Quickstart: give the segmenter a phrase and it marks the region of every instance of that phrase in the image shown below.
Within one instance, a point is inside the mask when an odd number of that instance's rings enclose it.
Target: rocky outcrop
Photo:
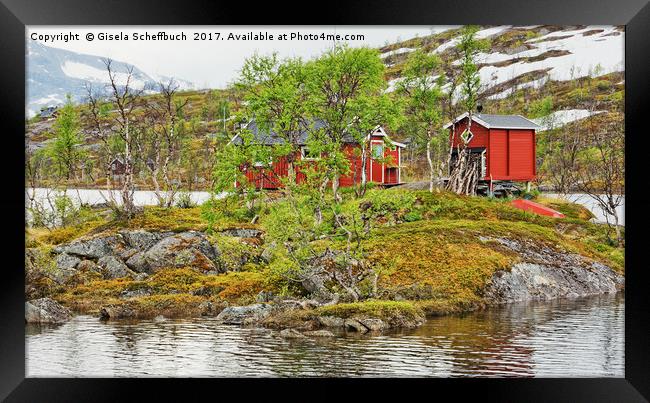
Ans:
[[[359,321],[355,319],[346,319],[344,323],[344,327],[348,330],[357,332],[361,333],[365,333],[369,331],[370,330]]]
[[[55,301],[49,298],[39,298],[41,299],[32,300],[25,303],[25,319],[26,323],[45,324],[61,324],[71,319],[71,314],[70,310],[62,306]]]
[[[194,231],[189,231],[164,238],[155,244],[140,257],[142,266],[138,267],[139,271],[144,271],[152,273],[162,268],[171,267],[191,267],[196,268],[204,272],[218,272],[220,267],[218,260],[219,252],[217,248],[212,245],[202,233]]]
[[[228,229],[220,232],[223,235],[242,238],[259,238],[263,235],[262,231],[255,229],[237,228],[232,229]]]
[[[111,305],[100,308],[100,320],[119,319],[124,319],[135,318],[137,313],[134,309],[127,305]]]
[[[268,304],[252,304],[254,305],[243,306],[227,307],[220,312],[215,319],[219,322],[224,324],[243,325],[251,324],[260,322],[271,314],[272,310],[272,306]]]
[[[135,273],[129,269],[125,263],[121,260],[115,256],[109,256],[104,256],[97,260],[97,264],[106,279],[111,279],[122,278],[131,275],[135,275]]]
[[[223,270],[219,249],[210,243],[203,233],[195,231],[189,231],[176,234],[171,232],[150,232],[142,230],[123,230],[116,234],[100,235],[90,238],[79,239],[67,244],[59,245],[52,250],[56,268],[51,274],[52,279],[60,284],[65,284],[80,271],[100,273],[104,279],[112,279],[130,276],[136,278],[141,272],[145,275],[152,274],[162,268],[191,267],[202,272],[217,273]]]
[[[388,328],[389,327],[385,322],[380,319],[374,318],[363,318],[358,320],[358,322],[370,331],[382,331]]]
[[[285,329],[280,332],[280,336],[284,338],[297,339],[304,339],[307,337],[306,336],[294,329]]]
[[[508,250],[518,253],[522,261],[516,264],[508,271],[496,271],[484,292],[484,297],[488,303],[504,303],[534,300],[545,300],[557,298],[572,298],[605,293],[614,293],[624,288],[624,277],[606,265],[592,261],[580,255],[558,251],[546,246],[534,245],[526,241],[520,241],[502,238],[493,239]]]
[[[60,245],[54,248],[53,252],[57,254],[65,254],[74,256],[78,258],[81,257],[95,260],[107,255],[112,254],[115,249],[122,245],[121,238],[117,235],[111,235],[73,241],[68,244]]]
[[[321,325],[325,327],[338,328],[343,328],[345,324],[345,320],[342,318],[331,316],[320,316],[319,315],[318,320],[320,324]]]

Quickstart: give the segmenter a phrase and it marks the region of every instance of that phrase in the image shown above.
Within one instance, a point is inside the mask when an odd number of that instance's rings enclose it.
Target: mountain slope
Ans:
[[[482,103],[491,113],[518,113],[533,117],[528,107],[539,97],[552,96],[554,103],[553,112],[561,111],[561,123],[566,124],[589,116],[586,105],[591,100],[572,91],[589,77],[607,81],[597,91],[600,103],[599,108],[609,111],[621,109],[620,95],[608,96],[624,90],[624,28],[616,26],[499,26],[481,28],[476,37],[490,40],[490,50],[478,56],[482,87]],[[415,38],[384,46],[380,50],[388,71],[389,91],[394,90],[395,84],[401,80],[401,72],[410,53],[417,49],[438,54],[442,60],[447,78],[454,76],[459,63],[459,54],[456,48],[461,34],[461,28],[455,28],[437,34]],[[523,97],[520,103],[515,98]]]
[[[85,95],[85,84],[90,83],[95,89],[100,90],[109,81],[104,64],[104,58],[50,47],[35,41],[29,41],[27,60],[27,99],[26,112],[29,118],[37,113],[41,107],[57,105],[65,101],[65,94],[70,93],[75,101],[82,101]],[[151,92],[155,91],[157,81],[168,81],[170,77],[154,76],[150,75],[134,66],[131,86]],[[126,77],[127,64],[120,61],[114,61],[113,67],[117,73],[118,82],[123,84]],[[181,89],[192,89],[196,86],[189,81],[176,79]]]

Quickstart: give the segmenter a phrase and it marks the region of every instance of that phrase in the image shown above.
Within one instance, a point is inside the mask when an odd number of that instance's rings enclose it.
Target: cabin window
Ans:
[[[471,131],[470,131],[466,129],[461,135],[461,138],[466,145],[468,143],[473,139],[474,135]]]
[[[302,147],[301,151],[301,155],[303,160],[317,160],[321,157],[320,153],[312,152],[309,148],[309,147],[304,146],[306,147]]]
[[[372,158],[377,159],[383,158],[384,154],[384,148],[383,144],[373,144],[372,149]]]

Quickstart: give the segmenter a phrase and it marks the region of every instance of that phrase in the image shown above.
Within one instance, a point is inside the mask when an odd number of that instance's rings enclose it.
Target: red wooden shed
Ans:
[[[367,181],[387,186],[393,186],[401,183],[401,155],[404,144],[391,140],[385,131],[381,126],[377,126],[367,137],[364,146],[368,147],[368,159],[366,165],[366,175]],[[254,167],[242,167],[249,181],[255,183],[255,187],[261,189],[276,189],[282,186],[280,178],[288,176],[288,164],[286,158],[281,158],[265,164],[259,164]],[[359,150],[360,145],[347,135],[342,146],[350,162],[350,173],[339,178],[339,183],[341,187],[352,186],[361,182],[361,159]],[[261,131],[253,120],[244,127],[253,134],[256,141],[264,145],[271,146],[284,143],[284,139],[273,133],[268,133]],[[319,157],[310,154],[307,144],[308,133],[305,129],[298,137],[300,151],[296,153],[295,159],[317,162]],[[305,180],[305,175],[297,168],[296,175],[296,181],[300,183]],[[237,135],[230,141],[235,144],[242,144],[241,138]],[[317,129],[323,124],[317,121],[313,126]]]
[[[450,140],[456,148],[465,138],[468,148],[471,153],[480,155],[481,160],[479,177],[486,181],[499,181],[530,182],[536,178],[536,131],[540,126],[520,115],[503,115],[476,113],[472,115],[472,123],[468,132],[468,113],[464,113],[446,126],[450,131]]]

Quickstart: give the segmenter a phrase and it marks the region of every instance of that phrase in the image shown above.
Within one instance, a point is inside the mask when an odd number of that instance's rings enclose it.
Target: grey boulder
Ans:
[[[121,237],[114,235],[109,236],[97,237],[88,239],[78,240],[68,244],[58,246],[53,249],[54,253],[60,254],[65,253],[77,256],[93,259],[97,259],[109,254],[112,254],[114,249],[118,247],[121,242]]]
[[[343,318],[332,316],[319,316],[318,319],[319,322],[323,327],[341,328],[345,326],[345,321]]]
[[[356,319],[346,319],[344,323],[344,327],[348,330],[355,331],[361,333],[365,333],[369,331],[369,329]]]
[[[246,306],[227,307],[218,314],[216,320],[224,324],[230,324],[239,325],[259,322],[266,318],[272,312],[272,307],[267,304],[255,304]]]
[[[113,279],[126,277],[130,275],[135,277],[135,273],[127,267],[127,265],[118,258],[114,256],[104,256],[98,260],[97,264],[100,268],[103,275],[105,279]]]
[[[280,336],[284,338],[297,339],[304,339],[307,337],[306,336],[294,329],[285,329],[280,332]]]
[[[158,242],[145,252],[136,254],[127,261],[127,265],[135,271],[153,273],[162,268],[177,267],[193,267],[205,272],[218,272],[220,267],[218,258],[220,254],[218,250],[212,246],[205,236],[201,232],[189,231],[164,238]]]
[[[25,303],[25,319],[26,323],[34,323],[38,324],[42,323],[57,324],[63,323],[71,319],[72,316],[70,310],[62,306],[55,301],[49,298],[42,298],[30,301]]]

